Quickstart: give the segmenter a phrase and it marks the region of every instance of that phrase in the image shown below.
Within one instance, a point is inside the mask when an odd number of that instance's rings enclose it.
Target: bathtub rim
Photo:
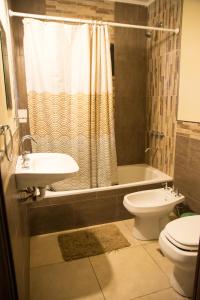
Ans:
[[[110,186],[93,188],[67,191],[46,191],[44,199],[45,198],[50,198],[66,196],[83,194],[92,193],[96,192],[113,190],[127,188],[135,186],[140,186],[165,182],[169,182],[173,181],[173,177],[172,177],[157,169],[147,164],[134,164],[134,166],[142,166],[152,170],[153,171],[157,173],[157,175],[160,175],[160,177],[155,179],[151,179],[139,181],[132,182],[130,183],[119,184]],[[127,165],[123,167],[130,166],[132,165]]]

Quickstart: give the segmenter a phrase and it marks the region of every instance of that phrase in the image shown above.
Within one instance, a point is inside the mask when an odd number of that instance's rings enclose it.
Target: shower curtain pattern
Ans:
[[[44,22],[24,19],[24,46],[29,115],[30,129],[31,133],[38,143],[33,145],[33,150],[37,152],[60,152],[69,154],[77,160],[80,171],[61,182],[56,183],[52,186],[57,190],[64,190],[106,186],[117,183],[117,169],[114,128],[113,111],[112,78],[108,33],[107,26],[69,25],[50,22]]]

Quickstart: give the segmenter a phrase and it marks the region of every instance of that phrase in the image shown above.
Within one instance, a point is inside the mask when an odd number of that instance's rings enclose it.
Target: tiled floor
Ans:
[[[182,300],[186,299],[174,292],[169,283],[169,275],[173,265],[159,252],[159,246],[157,241],[143,242],[137,240],[132,236],[133,220],[127,220],[115,223],[130,243],[130,247],[125,248],[108,253],[92,257],[66,262],[63,259],[57,241],[57,233],[37,236],[31,238],[31,300],[129,300],[135,299],[146,300]]]

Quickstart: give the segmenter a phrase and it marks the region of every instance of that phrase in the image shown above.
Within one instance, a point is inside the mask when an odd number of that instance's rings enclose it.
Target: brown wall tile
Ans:
[[[146,86],[146,39],[143,31],[123,28],[116,28],[115,31],[115,126],[116,144],[118,165],[124,165],[138,163],[144,163],[145,135],[145,108]],[[120,3],[115,3],[115,21],[121,23],[137,24],[146,25],[147,23],[147,8],[143,6]]]
[[[175,178],[175,184],[181,191],[186,197],[189,205],[194,211],[200,212],[200,131],[196,130],[199,128],[199,124],[178,122],[178,131],[176,141],[175,169],[174,180]]]
[[[60,231],[66,229],[74,228],[75,225],[74,210],[70,203],[69,205],[65,204],[66,205],[52,205],[34,208],[30,209],[30,217],[29,221],[30,227],[30,231],[31,235],[49,233],[49,232]]]
[[[98,198],[95,200],[86,201],[82,202],[75,206],[74,205],[75,214],[75,218],[76,222],[75,227],[82,227],[92,225],[105,223],[115,221],[116,219],[116,197],[114,196],[109,196],[111,197]]]
[[[172,176],[174,171],[175,146],[176,124],[176,120],[178,96],[179,70],[180,52],[180,35],[166,33],[153,31],[151,38],[148,38],[147,45],[147,101],[147,112],[146,145],[151,148],[151,150],[146,158],[151,165]],[[149,14],[148,21],[148,26],[158,26],[161,21],[164,27],[173,28],[177,28],[181,26],[182,6],[182,0],[175,1],[171,0],[156,0],[149,6],[148,13]],[[165,136],[161,139],[152,135],[151,131],[156,131],[163,132]]]

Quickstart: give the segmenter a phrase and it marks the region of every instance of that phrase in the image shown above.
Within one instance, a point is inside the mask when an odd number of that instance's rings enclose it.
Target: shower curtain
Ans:
[[[70,155],[77,161],[80,171],[63,181],[52,185],[57,190],[65,190],[107,186],[117,183],[117,166],[114,129],[112,83],[110,48],[107,26],[89,25],[73,25],[51,22],[45,22],[29,19],[24,19],[24,46],[26,81],[28,98],[29,121],[31,134],[38,142],[32,146],[34,152],[62,152]]]

